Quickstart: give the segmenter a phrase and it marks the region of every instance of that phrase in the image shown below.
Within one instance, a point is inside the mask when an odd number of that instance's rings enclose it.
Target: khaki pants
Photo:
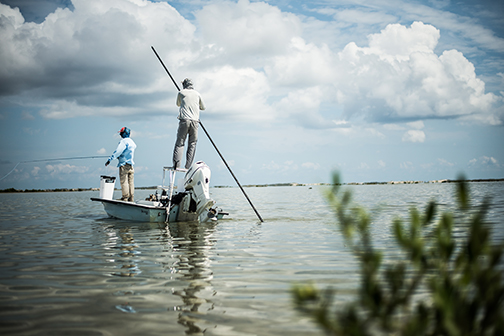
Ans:
[[[186,156],[186,161],[185,168],[188,169],[191,167],[193,161],[197,143],[198,137],[198,130],[199,122],[194,120],[180,120],[178,129],[177,134],[177,138],[174,149],[173,156],[173,163],[175,168],[179,168],[183,156],[185,141],[188,136],[188,146]]]
[[[119,166],[119,171],[120,181],[122,192],[122,196],[121,200],[125,201],[129,201],[133,202],[134,198],[134,171],[133,166],[129,164],[126,164],[120,167]]]

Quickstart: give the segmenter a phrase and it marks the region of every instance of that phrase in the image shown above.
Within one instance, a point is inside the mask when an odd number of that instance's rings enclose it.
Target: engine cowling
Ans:
[[[198,215],[202,214],[205,209],[210,209],[216,202],[210,198],[209,185],[211,174],[210,168],[202,161],[198,161],[192,165],[186,174],[184,182],[184,187],[186,191],[192,191],[192,193],[195,197],[197,205],[196,211]]]

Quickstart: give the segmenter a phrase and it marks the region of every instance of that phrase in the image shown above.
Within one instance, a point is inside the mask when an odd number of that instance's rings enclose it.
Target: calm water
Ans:
[[[187,335],[324,335],[308,319],[298,314],[293,308],[289,291],[293,284],[313,280],[320,287],[332,286],[338,290],[337,303],[342,304],[352,299],[359,279],[355,261],[346,249],[335,223],[333,214],[322,196],[322,187],[269,187],[247,189],[247,193],[266,222],[260,223],[238,188],[211,189],[212,196],[231,216],[215,224],[197,225],[187,223],[168,226],[108,219],[101,204],[88,200],[99,192],[0,194],[0,335]],[[452,206],[455,185],[451,184],[353,186],[355,199],[361,204],[374,210],[373,234],[377,247],[390,251],[394,248],[390,230],[391,219],[398,214],[406,216],[411,205],[423,208],[428,200],[435,198],[443,208]],[[471,183],[471,193],[479,200],[485,195],[493,196],[493,205],[489,220],[498,224],[495,228],[497,240],[504,240],[504,183]],[[145,197],[153,191],[138,191],[135,195],[137,199]],[[458,227],[458,234],[465,235],[465,228]]]

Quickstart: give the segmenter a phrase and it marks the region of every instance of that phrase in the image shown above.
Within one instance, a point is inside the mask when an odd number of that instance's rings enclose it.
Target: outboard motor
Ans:
[[[186,174],[184,182],[184,187],[186,191],[190,191],[194,196],[196,203],[196,212],[201,219],[207,217],[205,210],[209,210],[216,202],[210,198],[209,187],[210,178],[211,174],[210,168],[202,161],[198,161],[192,165]]]

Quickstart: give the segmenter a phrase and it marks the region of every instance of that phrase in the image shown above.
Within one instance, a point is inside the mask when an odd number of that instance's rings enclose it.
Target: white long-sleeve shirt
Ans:
[[[199,120],[199,114],[200,110],[205,110],[205,106],[202,99],[200,93],[193,89],[182,89],[177,96],[177,100],[176,104],[180,107],[178,119],[185,120]]]
[[[129,138],[123,138],[119,143],[117,148],[110,157],[109,162],[116,158],[119,160],[117,167],[123,166],[128,163],[134,166],[134,152],[136,148],[136,144],[132,139],[128,137]]]

